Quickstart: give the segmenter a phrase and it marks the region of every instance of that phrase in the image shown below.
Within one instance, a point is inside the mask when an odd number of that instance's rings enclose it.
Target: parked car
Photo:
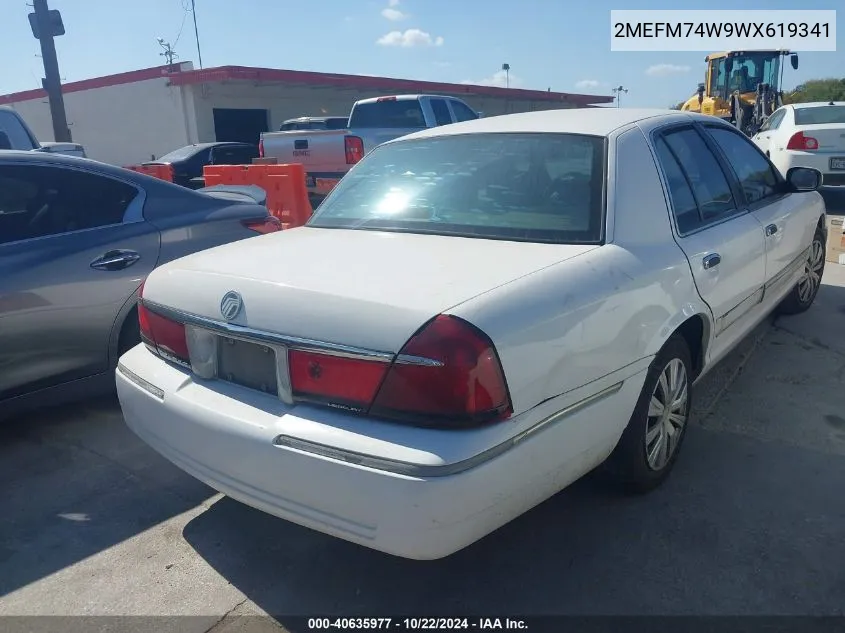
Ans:
[[[177,149],[155,160],[144,162],[143,165],[170,165],[172,172],[171,178],[174,183],[188,188],[197,189],[204,187],[203,168],[207,165],[235,165],[250,164],[253,158],[258,158],[258,147],[254,144],[230,142],[211,142],[190,145]]]
[[[845,102],[815,102],[786,105],[778,109],[768,118],[754,138],[754,142],[760,147],[783,174],[793,167],[811,167],[823,173],[823,185],[845,186]]]
[[[50,142],[42,142],[39,147],[34,150],[40,152],[73,156],[84,158],[88,158],[83,145],[76,143]]]
[[[348,118],[348,129],[303,132],[297,131],[262,133],[259,148],[262,157],[275,158],[282,162],[296,162],[304,165],[308,190],[312,205],[316,207],[346,172],[368,152],[382,143],[424,129],[479,118],[477,113],[459,99],[438,95],[402,95],[363,99],[355,103]]]
[[[193,252],[278,229],[278,224],[261,205],[221,193],[219,198],[116,167],[84,159],[27,151],[0,152],[0,418],[36,405],[53,404],[114,387],[114,368],[119,355],[140,341],[135,293],[146,275],[158,265]]]
[[[284,121],[278,131],[305,130],[335,130],[346,129],[348,125],[349,116],[337,117],[333,117],[301,117]]]
[[[784,179],[748,138],[716,117],[660,110],[578,109],[508,115],[431,129],[380,145],[353,168],[304,227],[194,254],[153,271],[145,281],[139,304],[144,342],[122,356],[115,374],[125,422],[147,443],[188,473],[236,499],[279,517],[384,552],[415,559],[436,559],[457,551],[505,524],[598,466],[637,493],[659,486],[674,468],[686,432],[694,385],[770,312],[801,313],[814,303],[824,265],[826,213],[816,169],[792,168]]]
[[[23,119],[14,109],[4,106],[0,106],[0,150],[31,150],[39,148],[40,144],[31,130]]]

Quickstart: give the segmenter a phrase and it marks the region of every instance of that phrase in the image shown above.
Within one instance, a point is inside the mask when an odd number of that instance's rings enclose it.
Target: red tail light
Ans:
[[[262,234],[270,233],[282,230],[282,225],[280,220],[274,216],[268,216],[267,218],[255,221],[243,221],[241,224],[247,228]]]
[[[260,158],[264,158],[264,147],[263,138],[259,140],[258,148],[259,156]]]
[[[802,131],[799,131],[792,136],[789,140],[786,149],[791,150],[816,150],[819,146],[817,139],[807,136],[806,137]]]
[[[142,340],[152,352],[166,359],[171,360],[183,365],[190,365],[189,355],[184,325],[166,318],[150,309],[143,301],[143,283],[139,291],[138,311],[140,334]]]
[[[374,397],[390,364],[385,362],[352,359],[305,351],[291,350],[288,357],[291,383],[294,396],[303,399],[312,399],[362,411],[367,409]]]
[[[364,154],[364,147],[362,139],[356,136],[345,136],[345,142],[346,164],[355,164],[363,158]]]
[[[439,315],[407,342],[390,368],[370,410],[372,415],[440,426],[467,425],[503,420],[510,416],[512,408],[502,367],[494,346],[488,337],[467,322],[451,316]]]

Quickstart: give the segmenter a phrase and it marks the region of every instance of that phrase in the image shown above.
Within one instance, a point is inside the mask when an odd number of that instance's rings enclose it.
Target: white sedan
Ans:
[[[753,140],[783,174],[793,167],[811,167],[823,173],[823,185],[845,186],[845,102],[816,102],[786,105],[773,112],[755,136]]]
[[[528,510],[600,465],[630,490],[642,492],[661,484],[674,466],[687,429],[693,385],[773,309],[799,314],[813,304],[824,265],[825,211],[816,170],[795,169],[785,181],[752,142],[720,119],[688,113],[613,109],[579,109],[508,115],[434,128],[384,144],[369,154],[346,175],[305,227],[216,248],[160,266],[147,278],[138,304],[143,343],[123,355],[116,373],[119,398],[129,427],[175,465],[234,499],[282,518],[374,549],[411,559],[436,559],[460,550]]]

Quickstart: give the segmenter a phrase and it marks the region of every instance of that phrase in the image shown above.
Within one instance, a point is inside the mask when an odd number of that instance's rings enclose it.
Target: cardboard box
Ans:
[[[826,261],[834,263],[838,263],[845,264],[845,235],[842,217],[828,217],[828,238],[826,250]]]

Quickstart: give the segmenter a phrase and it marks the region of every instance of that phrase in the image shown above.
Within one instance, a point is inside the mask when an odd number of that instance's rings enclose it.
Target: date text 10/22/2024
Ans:
[[[524,619],[494,617],[482,618],[397,617],[399,618],[308,618],[307,629],[311,631],[350,630],[387,630],[395,632],[437,630],[518,630],[527,631],[529,627]]]

